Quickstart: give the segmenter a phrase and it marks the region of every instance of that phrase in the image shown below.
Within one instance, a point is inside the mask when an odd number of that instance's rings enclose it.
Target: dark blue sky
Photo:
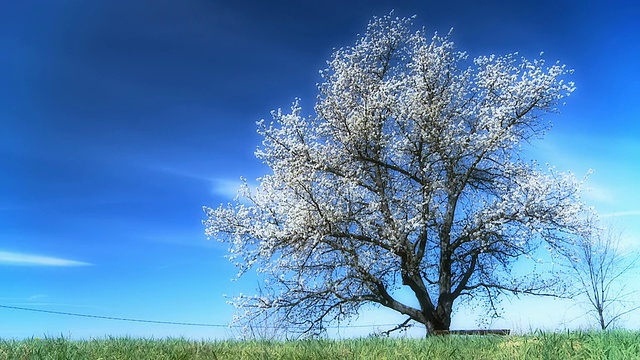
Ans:
[[[236,270],[224,259],[225,246],[204,239],[201,207],[229,201],[241,174],[252,180],[266,171],[252,155],[260,140],[255,132],[255,123],[277,107],[288,108],[295,97],[301,97],[307,113],[311,113],[319,76],[334,48],[352,45],[373,15],[383,15],[394,9],[397,16],[417,15],[416,25],[442,34],[454,27],[453,41],[471,56],[516,52],[531,58],[543,51],[548,62],[559,60],[576,70],[573,78],[578,88],[560,115],[550,117],[555,126],[548,139],[531,150],[536,157],[582,176],[590,167],[597,171],[590,179],[591,192],[587,197],[605,216],[618,218],[629,227],[629,243],[635,240],[640,199],[634,179],[640,174],[639,114],[640,76],[637,64],[640,53],[640,10],[635,1],[305,1],[97,0],[15,1],[0,5],[0,245],[0,279],[5,286],[0,305],[166,320],[227,323],[233,310],[220,295],[252,290],[254,281],[229,283]],[[41,335],[46,332],[71,332],[78,335],[130,333],[135,335],[192,334],[216,335],[204,330],[128,328],[124,325],[12,312],[0,309],[0,315],[21,320],[0,324],[0,337]]]

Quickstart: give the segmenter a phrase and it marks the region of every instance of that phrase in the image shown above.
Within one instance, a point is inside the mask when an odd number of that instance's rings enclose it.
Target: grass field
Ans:
[[[613,331],[605,332],[540,333],[520,336],[451,336],[422,339],[398,339],[376,338],[338,340],[262,341],[194,341],[183,339],[149,339],[115,338],[84,340],[70,340],[62,338],[53,338],[18,340],[0,340],[0,359],[120,359],[312,359],[544,359],[640,359],[640,332]]]

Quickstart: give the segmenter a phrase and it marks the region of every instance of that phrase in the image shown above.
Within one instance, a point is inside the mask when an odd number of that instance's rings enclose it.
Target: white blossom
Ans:
[[[326,322],[353,316],[364,302],[387,306],[426,326],[429,331],[449,327],[453,303],[459,298],[485,296],[492,306],[497,293],[546,293],[554,284],[536,276],[514,279],[510,274],[511,263],[521,257],[527,257],[541,244],[560,250],[589,228],[583,220],[588,210],[580,200],[580,184],[572,174],[558,172],[521,159],[522,145],[543,135],[550,125],[541,116],[557,110],[558,102],[575,90],[573,83],[563,80],[570,72],[560,63],[548,66],[542,58],[530,61],[515,54],[482,56],[469,61],[467,54],[457,51],[449,36],[428,38],[423,31],[411,32],[411,20],[388,16],[372,20],[365,35],[352,47],[337,50],[322,73],[323,80],[314,115],[305,117],[297,100],[289,112],[273,111],[273,122],[258,121],[258,131],[264,140],[255,155],[271,169],[253,192],[245,185],[240,192],[245,201],[206,210],[206,235],[230,244],[230,258],[239,267],[239,276],[253,267],[270,278],[268,298],[239,297],[238,304],[245,308],[276,308],[283,311],[284,319],[306,331],[321,331]],[[414,292],[420,307],[407,306],[393,297],[394,290],[406,286]]]

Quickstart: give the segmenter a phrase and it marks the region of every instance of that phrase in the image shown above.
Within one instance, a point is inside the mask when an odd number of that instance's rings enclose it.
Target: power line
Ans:
[[[90,318],[123,321],[144,323],[148,323],[170,325],[195,326],[208,327],[228,327],[227,325],[217,324],[196,323],[164,321],[150,320],[136,319],[117,317],[104,316],[84,314],[65,312],[26,308],[13,306],[1,305],[0,304],[0,308],[28,311],[33,312],[46,313],[60,315],[81,317]]]
[[[216,324],[200,323],[180,322],[137,319],[118,317],[105,316],[85,314],[65,312],[28,308],[4,305],[0,305],[0,308],[33,312],[43,313],[67,316],[71,316],[97,319],[121,321],[156,324],[188,326],[211,327],[242,327],[239,325],[232,325]],[[327,326],[324,328],[361,328],[384,327],[395,326],[398,324],[371,324],[367,325],[341,325]]]

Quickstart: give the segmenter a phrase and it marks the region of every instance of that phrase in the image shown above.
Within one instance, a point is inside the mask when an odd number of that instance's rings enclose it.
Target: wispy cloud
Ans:
[[[191,179],[205,181],[211,183],[211,189],[212,193],[223,197],[232,199],[236,197],[238,191],[242,184],[242,181],[238,178],[233,180],[224,178],[220,178],[213,176],[209,176],[177,167],[165,165],[158,165],[148,166],[147,167],[155,171],[161,172],[165,174]]]
[[[0,251],[0,265],[29,266],[43,266],[64,267],[87,266],[93,265],[89,263],[54,257],[31,254],[18,253],[16,252]]]
[[[636,216],[640,216],[640,210],[636,210],[632,211],[628,211],[614,212],[600,215],[601,218],[614,218],[621,217]]]
[[[209,181],[213,178],[206,175],[180,167],[163,164],[152,164],[154,165],[145,164],[144,166],[149,169],[155,171],[174,176],[192,179],[198,180]]]
[[[582,194],[581,194],[583,198],[590,204],[594,202],[604,204],[616,204],[616,196],[615,192],[608,186],[603,185],[595,182],[588,179],[586,185]]]
[[[213,186],[212,191],[217,194],[226,197],[231,198],[235,198],[238,193],[238,191],[242,185],[242,181],[239,179],[235,180],[216,178],[212,180]]]
[[[245,204],[251,204],[244,196],[240,195],[241,193],[240,189],[243,187],[244,183],[242,179],[233,180],[220,178],[216,178],[212,179],[213,186],[212,191],[213,193],[226,198],[231,199],[235,199],[239,195],[238,201]],[[253,182],[249,181],[247,184],[250,195],[255,195],[259,185],[257,182]]]
[[[31,302],[33,301],[40,300],[48,298],[48,296],[43,294],[35,294],[37,295],[30,296],[27,300]]]
[[[167,164],[154,164],[150,165],[145,163],[143,166],[148,169],[168,175],[178,177],[202,181],[210,183],[212,193],[221,197],[229,199],[235,199],[239,190],[243,184],[243,180],[239,176],[235,178],[221,177],[220,174],[215,175],[208,173],[203,173],[191,170],[186,167],[175,166]],[[259,185],[253,181],[248,183],[250,189],[254,189]]]

